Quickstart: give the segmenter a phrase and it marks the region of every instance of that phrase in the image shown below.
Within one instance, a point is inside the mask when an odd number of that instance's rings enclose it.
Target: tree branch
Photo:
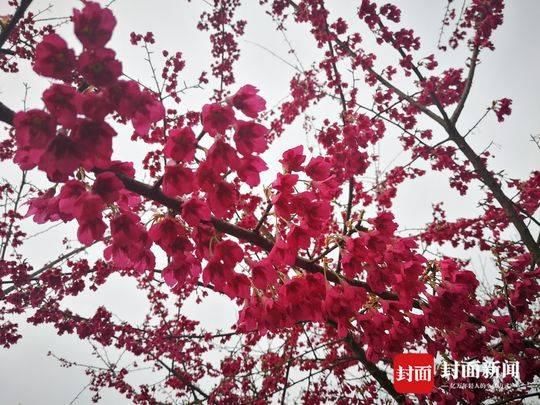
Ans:
[[[48,270],[65,260],[87,249],[90,246],[82,246],[60,256],[56,259],[48,263],[41,268],[37,270],[29,275],[29,279],[31,280],[38,276],[47,270]],[[13,286],[7,288],[3,291],[0,291],[0,295],[5,296],[20,287],[20,286],[13,285]]]
[[[475,45],[472,53],[468,76],[467,79],[464,90],[456,108],[450,119],[453,124],[456,123],[461,113],[468,98],[472,85],[478,60],[479,51],[479,47]]]
[[[205,392],[201,390],[201,389],[186,378],[178,374],[175,369],[174,369],[170,367],[164,362],[160,359],[156,359],[157,362],[172,374],[183,383],[187,385],[194,393],[195,399],[196,397],[195,391],[197,393],[198,393],[206,399],[208,399],[209,395]]]
[[[391,395],[398,404],[404,404],[406,397],[396,391],[392,383],[385,372],[377,367],[376,365],[368,360],[365,352],[361,346],[356,341],[353,335],[349,332],[346,338],[346,340],[354,354],[359,361],[371,375],[388,394]]]
[[[5,29],[0,32],[0,48],[2,48],[9,38],[12,32],[19,21],[24,15],[24,14],[32,2],[34,0],[22,0],[19,6],[16,10],[13,16],[9,22]]]

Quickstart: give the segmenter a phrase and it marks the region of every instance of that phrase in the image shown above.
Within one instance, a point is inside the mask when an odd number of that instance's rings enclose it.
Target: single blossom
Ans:
[[[235,186],[222,180],[215,184],[214,188],[207,193],[208,203],[210,208],[215,215],[219,218],[225,217],[233,210],[237,203],[239,198],[239,193]]]
[[[115,59],[116,54],[112,49],[102,48],[101,49],[89,50],[84,51],[79,57],[78,62],[78,67],[82,75],[89,84],[99,87],[105,87],[114,85],[122,73],[122,63]]]
[[[197,226],[202,221],[209,221],[211,217],[211,213],[206,203],[198,198],[194,197],[186,201],[182,204],[182,208],[181,215],[188,225],[193,226]]]
[[[110,168],[112,152],[112,139],[116,134],[113,128],[105,122],[98,122],[85,119],[80,119],[73,130],[72,138],[77,145],[79,149],[81,161],[81,165],[87,170],[92,170],[95,168],[105,169]]]
[[[76,105],[77,93],[76,89],[70,86],[59,84],[53,84],[50,88],[44,91],[42,98],[48,110],[57,120],[59,124],[63,125],[65,127],[71,128],[75,125],[77,118],[77,110]]]
[[[203,128],[206,132],[212,136],[219,134],[225,134],[226,130],[232,127],[235,122],[234,110],[229,106],[215,103],[216,104],[207,104],[203,106],[201,115]]]
[[[119,80],[110,87],[106,89],[107,97],[122,118],[127,120],[131,120],[137,134],[146,136],[152,124],[161,120],[164,118],[165,112],[163,105],[156,96],[151,92],[146,90],[142,91],[136,82]]]
[[[303,153],[303,146],[299,144],[299,146],[289,149],[283,153],[282,158],[279,162],[281,163],[285,171],[289,172],[302,170],[302,165],[307,157]]]
[[[162,186],[164,194],[173,197],[185,195],[194,191],[194,174],[190,169],[179,165],[167,165],[165,168],[165,172],[163,176],[163,182]]]
[[[266,108],[266,103],[264,99],[257,94],[259,90],[255,87],[251,85],[245,85],[238,90],[230,99],[230,103],[237,109],[241,111],[247,116],[251,118],[257,118],[258,114]]]
[[[192,245],[186,237],[186,233],[184,228],[180,222],[175,218],[171,216],[167,216],[162,218],[157,219],[151,227],[149,231],[149,235],[153,242],[159,246],[169,255],[173,255],[191,249]]]
[[[193,130],[189,127],[180,128],[174,129],[169,132],[169,136],[165,145],[164,152],[165,157],[172,159],[179,162],[191,162],[195,156],[196,145],[197,143]]]
[[[314,157],[307,165],[305,170],[307,175],[311,178],[316,181],[322,181],[326,179],[330,176],[331,165],[325,158],[321,157]]]
[[[107,94],[101,91],[87,91],[82,93],[77,93],[76,101],[77,111],[81,114],[90,119],[96,121],[103,121],[107,115],[111,114],[114,110],[114,107],[107,97]]]
[[[244,156],[248,156],[254,153],[263,153],[268,147],[266,137],[268,133],[268,129],[261,125],[254,122],[250,122],[238,120],[236,125],[236,129],[233,138],[235,142],[238,152]]]
[[[156,95],[146,90],[140,92],[139,96],[131,101],[135,104],[134,113],[131,118],[133,126],[137,134],[141,135],[145,135],[149,132],[151,125],[163,119],[165,115],[165,110],[161,101],[156,96]]]
[[[23,112],[16,113],[13,120],[15,129],[15,138],[18,146],[23,147],[29,147],[33,149],[45,149],[56,134],[56,121],[51,115],[46,112],[41,110],[34,109]]]
[[[237,170],[238,177],[247,184],[252,187],[254,187],[260,184],[260,173],[268,169],[268,167],[264,161],[258,156],[248,156],[240,160],[240,164]]]
[[[98,3],[87,1],[83,10],[73,9],[73,21],[75,34],[85,48],[93,49],[104,47],[111,38],[114,29],[116,25],[116,20],[111,10],[107,8],[102,8]]]
[[[41,157],[37,167],[46,173],[49,180],[55,182],[59,182],[66,181],[81,164],[81,152],[76,143],[70,138],[63,134],[59,134],[51,142]]]
[[[125,188],[122,182],[114,173],[110,172],[105,172],[97,175],[93,185],[92,186],[92,192],[100,196],[106,204],[111,204],[117,201],[120,197],[120,191]]]
[[[66,41],[57,34],[47,34],[36,47],[33,67],[35,72],[41,75],[52,78],[69,82],[72,78],[76,60],[74,51],[68,47]]]

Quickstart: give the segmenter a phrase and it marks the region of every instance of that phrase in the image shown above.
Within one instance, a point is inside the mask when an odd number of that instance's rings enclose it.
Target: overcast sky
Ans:
[[[524,177],[534,168],[538,169],[539,152],[530,140],[529,135],[539,133],[540,53],[536,44],[540,34],[540,3],[536,0],[508,1],[504,24],[495,35],[496,52],[483,53],[473,89],[462,119],[462,129],[467,130],[483,113],[493,100],[508,97],[514,100],[513,114],[500,126],[492,116],[488,119],[469,137],[477,151],[482,150],[493,140],[492,150],[496,155],[491,167],[496,171],[502,170],[514,177]],[[0,349],[0,401],[4,404],[68,404],[88,382],[81,370],[59,368],[58,361],[46,356],[49,350],[61,357],[82,362],[93,362],[90,345],[70,336],[58,337],[52,328],[23,326],[23,341],[10,350]],[[144,59],[144,51],[129,44],[129,33],[153,31],[158,44],[154,49],[157,56],[162,49],[179,50],[184,53],[188,65],[181,77],[189,84],[194,83],[201,70],[209,68],[209,45],[206,34],[195,29],[200,12],[206,7],[202,0],[194,0],[190,3],[178,0],[116,0],[112,7],[119,23],[110,46],[117,51],[123,63],[125,72],[145,83],[152,84],[150,71]],[[249,83],[258,87],[270,106],[274,106],[289,94],[289,81],[294,70],[267,50],[295,64],[281,35],[275,31],[274,24],[257,5],[259,1],[251,0],[241,10],[241,16],[248,20],[246,36],[241,41],[242,57],[237,70],[238,86]],[[481,193],[477,189],[464,198],[449,189],[444,174],[434,173],[400,190],[395,208],[401,228],[418,228],[430,220],[432,203],[444,201],[450,218],[472,215],[476,210],[475,201]],[[146,304],[134,281],[116,277],[97,293],[84,294],[63,304],[83,315],[92,314],[98,305],[105,305],[120,318],[135,323],[140,322],[146,313]],[[402,0],[404,24],[414,28],[421,37],[425,56],[435,50],[446,0]],[[14,109],[21,109],[25,92],[24,82],[30,86],[27,103],[29,107],[41,107],[40,94],[49,82],[39,78],[22,63],[22,72],[18,75],[0,75],[0,100]],[[67,225],[30,240],[22,251],[37,268],[61,252],[61,240],[65,237],[75,239],[74,226]],[[188,305],[187,309],[195,319],[200,319],[209,330],[228,329],[236,320],[236,308],[223,298],[214,297],[201,306]],[[277,167],[277,159],[286,148],[300,144],[316,145],[299,123],[289,128],[264,156],[272,166],[263,177],[263,182],[270,182]],[[292,29],[288,34],[302,64],[308,68],[318,54],[309,35],[304,27]],[[145,145],[129,143],[127,134],[116,142],[115,158],[139,161],[145,151]],[[69,15],[73,6],[80,2],[64,0],[35,0],[31,10],[45,9],[52,2],[53,9],[43,16],[53,17]],[[211,94],[211,89],[194,89],[184,96],[180,110],[201,108]],[[385,142],[381,148],[381,167],[407,161],[407,155],[401,154],[394,144]],[[351,17],[360,1],[339,0],[328,4],[338,4],[336,12]],[[439,60],[447,66],[462,67],[467,54],[459,51],[445,56]],[[9,164],[1,164],[0,175],[16,180],[21,174]],[[384,66],[384,61],[395,61],[392,50],[381,47],[375,50]],[[105,395],[104,404],[128,403],[122,397],[112,392]],[[476,253],[468,251],[478,272],[481,261]],[[89,402],[90,394],[84,392],[76,403],[85,404]],[[47,184],[41,175],[34,173],[32,180],[41,185]],[[69,25],[59,29],[68,38],[72,38]],[[0,16],[8,11],[5,0],[0,3]],[[326,115],[335,107],[325,105],[319,114]],[[94,258],[100,255],[100,248],[89,251],[89,256]],[[35,232],[37,228],[28,221],[26,225],[29,232]]]

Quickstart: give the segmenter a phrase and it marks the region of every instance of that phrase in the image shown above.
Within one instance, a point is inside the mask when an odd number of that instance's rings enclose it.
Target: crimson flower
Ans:
[[[103,49],[87,50],[80,55],[78,61],[78,66],[81,73],[89,84],[99,87],[105,87],[113,85],[118,79],[122,73],[122,63],[115,59],[116,53],[112,50],[104,47]]]
[[[279,162],[281,163],[285,171],[289,172],[302,170],[302,165],[307,157],[303,153],[303,146],[301,145],[296,147],[289,149],[283,153],[282,158]]]
[[[132,81],[117,81],[114,85],[106,89],[109,101],[113,104],[118,113],[126,120],[131,120],[135,130],[140,135],[146,135],[150,128],[151,124],[163,119],[165,111],[162,103],[158,100],[154,94],[148,91],[141,91],[138,84]]]
[[[233,137],[237,149],[239,153],[245,156],[249,156],[253,153],[263,153],[268,147],[266,137],[268,133],[268,129],[261,125],[251,121],[247,122],[247,121],[238,120],[235,133]]]
[[[69,128],[73,127],[76,122],[77,116],[76,99],[78,94],[75,88],[66,85],[58,84],[54,84],[44,92],[42,98],[47,108],[53,116],[55,116],[60,124]]]
[[[85,48],[92,49],[100,48],[106,45],[111,38],[113,30],[116,25],[116,20],[111,10],[107,8],[102,8],[97,2],[87,2],[83,10],[73,9],[73,21],[75,34]]]
[[[88,246],[93,243],[93,242],[102,238],[107,227],[106,226],[102,219],[102,212],[104,208],[104,201],[97,195],[89,192],[85,192],[76,200],[73,212],[79,224],[77,235],[80,242]]]
[[[194,189],[194,174],[190,169],[179,165],[170,165],[166,166],[163,178],[163,193],[169,196],[174,197],[191,193]]]
[[[73,50],[68,47],[66,41],[57,34],[50,34],[43,37],[42,41],[36,46],[33,70],[43,76],[61,80],[68,82],[72,77],[72,73],[75,67],[75,54]]]
[[[510,107],[512,103],[512,100],[508,98],[505,98],[498,100],[495,104],[493,108],[496,114],[498,122],[503,122],[505,118],[505,116],[509,116],[511,114],[512,110]]]
[[[114,173],[110,172],[104,172],[96,176],[96,179],[92,187],[92,192],[100,196],[106,204],[110,204],[116,201],[120,198],[120,191],[124,188],[123,184]]]
[[[187,279],[198,277],[201,271],[200,263],[192,254],[182,254],[175,256],[169,265],[164,268],[162,275],[165,282],[172,287],[179,284],[184,284]]]
[[[237,93],[230,98],[230,103],[237,109],[241,111],[247,116],[253,118],[257,118],[259,112],[265,110],[266,106],[266,102],[261,96],[257,95],[259,90],[255,87],[251,85],[245,85],[238,90]]]
[[[185,230],[181,223],[171,216],[167,216],[156,221],[151,227],[149,231],[149,235],[153,242],[162,248],[169,256],[191,248],[192,246],[188,239],[185,236]],[[179,247],[183,247],[185,249],[179,249]],[[183,239],[180,242],[179,239]]]
[[[86,92],[84,93],[77,93],[76,103],[78,112],[92,120],[99,121],[103,121],[106,116],[113,112],[113,106],[104,92]]]
[[[268,169],[268,167],[264,161],[258,156],[248,156],[240,160],[240,164],[237,170],[238,177],[247,184],[252,187],[259,185],[260,181],[260,172],[264,171]]]
[[[76,143],[70,138],[63,134],[59,134],[51,142],[46,150],[41,157],[37,167],[46,173],[49,180],[55,182],[66,181],[73,172],[80,166],[81,160],[81,153]]]
[[[211,217],[210,211],[207,205],[201,200],[197,198],[193,197],[182,204],[182,210],[181,215],[188,225],[192,226],[196,226],[202,221],[209,221]]]
[[[45,149],[49,143],[54,137],[56,133],[56,121],[52,116],[43,110],[34,109],[24,112],[19,112],[14,115],[15,138],[18,146],[23,147],[30,147],[33,149]]]
[[[234,110],[229,106],[224,106],[215,103],[213,104],[207,104],[202,107],[202,116],[201,114],[203,127],[206,132],[212,136],[219,134],[224,134],[226,130],[233,126],[235,122]]]
[[[112,149],[112,139],[116,134],[113,128],[106,123],[83,119],[78,121],[72,135],[73,139],[78,145],[80,152],[81,164],[85,169],[90,170],[96,168],[107,169],[111,163]]]
[[[219,181],[212,190],[208,191],[208,203],[211,209],[217,217],[222,218],[226,216],[236,205],[238,201],[239,195],[238,191],[234,185],[223,181]]]
[[[306,174],[311,178],[316,181],[323,181],[329,177],[330,175],[331,164],[327,160],[322,157],[315,157],[310,161],[306,167]]]
[[[196,139],[194,131],[189,127],[170,130],[164,150],[164,155],[168,158],[174,159],[176,161],[191,162],[195,155]]]

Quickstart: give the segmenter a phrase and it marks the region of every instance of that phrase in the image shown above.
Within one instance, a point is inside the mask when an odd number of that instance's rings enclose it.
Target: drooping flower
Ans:
[[[268,147],[266,139],[268,129],[261,125],[251,121],[246,121],[238,120],[235,133],[233,137],[237,149],[239,153],[245,156],[248,156],[254,153],[263,153]]]
[[[120,80],[106,90],[108,98],[123,119],[131,120],[135,130],[140,135],[146,135],[152,124],[163,119],[165,112],[163,105],[156,96],[156,95],[148,91],[142,91],[137,83],[133,81],[124,81]]]
[[[91,170],[95,168],[106,169],[110,167],[112,152],[112,139],[116,134],[113,128],[104,122],[100,122],[84,119],[80,119],[74,129],[72,137],[78,146],[81,156],[81,165],[87,170]]]
[[[122,63],[115,59],[116,54],[113,50],[106,48],[102,48],[98,49],[85,51],[79,56],[78,65],[80,72],[89,84],[99,87],[106,87],[115,84],[122,73]]]
[[[54,187],[28,201],[28,210],[25,217],[33,216],[34,223],[41,224],[48,222],[52,222],[61,219],[58,204],[58,199],[55,195],[55,190]]]
[[[328,178],[330,175],[331,164],[324,158],[319,156],[311,159],[307,166],[305,170],[307,175],[311,178],[316,181],[322,181]]]
[[[289,172],[302,170],[302,165],[307,157],[303,153],[303,146],[301,145],[296,147],[289,149],[283,153],[282,158],[279,162],[281,163],[285,171]]]
[[[215,103],[213,104],[207,104],[202,107],[202,123],[205,131],[212,136],[225,133],[227,129],[231,128],[235,122],[234,110],[229,106],[225,105],[225,106]]]
[[[240,160],[240,164],[237,170],[238,176],[243,181],[247,184],[252,187],[259,185],[260,181],[260,173],[268,169],[268,167],[264,161],[258,156],[248,156]]]
[[[179,255],[175,255],[169,265],[165,267],[162,273],[163,279],[169,286],[173,287],[178,284],[182,284],[191,279],[197,278],[200,275],[201,269],[200,263],[193,255],[184,253]]]
[[[266,107],[266,103],[264,99],[257,94],[259,90],[255,87],[251,85],[245,85],[238,90],[230,99],[231,104],[236,108],[243,112],[247,116],[251,118],[257,118],[259,112],[263,111]]]
[[[91,245],[94,242],[102,238],[106,229],[106,225],[102,219],[95,219],[90,221],[84,222],[80,224],[77,233],[78,240],[83,244],[87,246]]]
[[[122,182],[114,173],[110,172],[105,172],[97,175],[94,183],[92,187],[92,192],[100,196],[106,204],[111,204],[116,201],[120,198],[120,192],[124,187]]]
[[[111,220],[111,244],[105,249],[104,254],[105,259],[113,261],[115,265],[122,268],[131,269],[141,273],[149,269],[153,269],[155,265],[155,257],[151,251],[152,242],[145,228],[140,222],[140,218],[134,213],[127,211],[120,211],[122,212]]]
[[[75,54],[73,50],[68,47],[66,41],[57,34],[50,34],[43,37],[42,41],[36,46],[34,62],[33,68],[35,72],[44,76],[69,82],[72,78],[73,71],[75,67]]]
[[[102,219],[102,213],[105,205],[100,196],[90,192],[84,192],[75,202],[73,209],[73,214],[79,224],[77,235],[80,242],[86,245],[92,244],[93,242],[102,238],[106,229],[106,226]]]
[[[194,188],[194,174],[190,169],[179,165],[169,165],[165,167],[162,188],[164,194],[173,197],[184,195],[193,192]]]
[[[135,104],[135,112],[131,118],[132,123],[135,130],[139,135],[146,135],[150,129],[152,123],[162,120],[165,114],[165,110],[162,104],[153,93],[145,90],[140,92],[139,97],[131,101]]]
[[[148,234],[153,241],[155,243],[159,246],[169,255],[174,255],[183,252],[192,248],[192,245],[185,236],[186,233],[181,223],[175,218],[171,216],[166,216],[166,217],[158,219],[151,227]]]
[[[102,8],[97,2],[86,2],[83,10],[73,9],[73,21],[75,34],[85,48],[93,49],[105,46],[112,36],[112,33],[116,25],[116,20],[111,10],[107,8]]]
[[[85,184],[80,181],[76,180],[69,180],[63,184],[63,185],[58,196],[59,201],[58,203],[59,211],[64,215],[74,218],[74,213],[78,200],[83,194],[88,193]]]
[[[203,201],[195,197],[194,197],[182,203],[182,210],[181,215],[188,225],[192,226],[196,226],[202,221],[209,221],[211,217],[210,209],[208,207]]]
[[[70,86],[59,84],[53,84],[50,88],[44,91],[42,98],[47,108],[60,124],[69,128],[73,127],[77,119],[77,112],[76,103],[77,93],[76,89]]]
[[[239,195],[238,191],[234,185],[223,181],[219,181],[212,190],[208,192],[208,203],[210,208],[218,218],[223,218],[235,207],[238,201]]]
[[[170,130],[164,150],[164,155],[168,158],[176,160],[174,161],[190,162],[195,157],[196,138],[193,130],[189,127],[182,127],[184,128]]]
[[[494,104],[493,110],[495,111],[497,118],[498,122],[503,122],[506,116],[508,116],[511,114],[512,110],[511,108],[512,100],[508,98],[504,98],[499,100]]]
[[[207,155],[206,163],[208,163],[212,171],[216,173],[224,173],[231,169],[238,169],[240,162],[240,160],[235,149],[227,143],[222,140],[218,140],[209,148]]]
[[[259,289],[264,290],[270,285],[274,285],[278,278],[278,273],[267,258],[261,261],[254,263],[249,263],[252,273],[252,277],[254,286]]]
[[[106,96],[105,92],[99,92],[89,91],[91,92],[77,93],[76,103],[78,112],[90,119],[96,121],[103,121],[106,116],[113,112],[114,108]]]
[[[59,134],[51,142],[41,157],[38,164],[38,168],[46,173],[49,180],[53,182],[57,182],[66,181],[69,177],[81,164],[81,154],[77,144],[70,138],[63,134]]]
[[[15,138],[18,147],[27,147],[33,149],[41,150],[45,149],[56,134],[56,123],[53,117],[45,111],[35,109],[24,112],[19,112],[14,115]]]
[[[228,279],[227,282],[222,291],[224,293],[232,299],[248,299],[251,294],[251,284],[249,279],[246,275],[234,272]]]

